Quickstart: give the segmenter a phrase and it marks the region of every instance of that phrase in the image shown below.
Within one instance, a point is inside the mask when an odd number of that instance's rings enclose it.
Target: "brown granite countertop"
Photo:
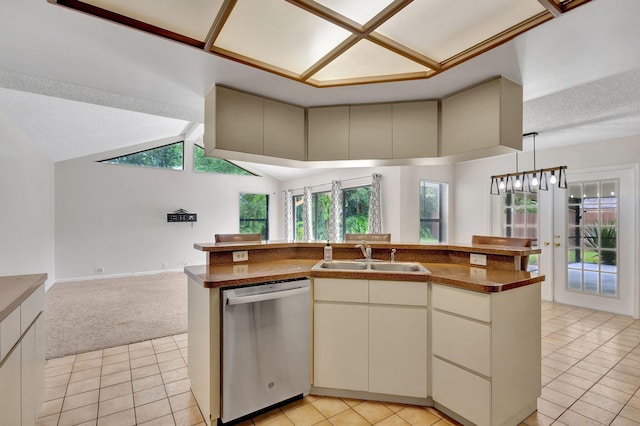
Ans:
[[[323,271],[310,271],[319,260],[299,259],[290,259],[259,263],[248,263],[232,265],[203,265],[186,267],[184,272],[207,288],[217,288],[253,284],[262,282],[294,278],[315,277],[404,281],[428,281],[479,292],[499,292],[540,282],[544,280],[544,275],[514,270],[496,270],[473,267],[467,265],[436,263],[422,263],[431,273],[423,274],[396,272],[372,272],[331,270]]]
[[[479,244],[449,243],[412,243],[390,242],[377,242],[371,241],[367,243],[373,248],[419,249],[422,250],[444,250],[486,254],[492,254],[516,256],[523,256],[541,253],[541,249]],[[223,252],[239,250],[255,250],[281,248],[316,247],[320,248],[325,246],[327,242],[301,242],[273,241],[245,242],[221,243],[198,243],[194,244],[194,248],[205,252]],[[354,243],[338,242],[332,242],[331,245],[338,248],[350,248],[354,247]]]
[[[4,320],[8,315],[12,312],[38,288],[46,281],[47,277],[46,272],[41,274],[9,276],[0,276],[0,321]]]

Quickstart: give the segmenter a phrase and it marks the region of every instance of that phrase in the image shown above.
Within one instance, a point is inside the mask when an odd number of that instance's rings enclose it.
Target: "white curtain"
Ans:
[[[372,184],[370,194],[369,213],[368,232],[374,234],[378,234],[382,233],[381,224],[381,181],[382,175],[375,172],[372,176]]]
[[[339,241],[341,238],[340,226],[342,213],[342,199],[341,182],[336,180],[332,181],[331,194],[331,202],[329,218],[329,239],[332,241]]]
[[[288,241],[293,241],[294,237],[293,226],[293,217],[292,194],[292,190],[286,190],[284,196],[284,229],[285,239]]]
[[[303,193],[304,197],[303,212],[303,237],[305,241],[311,241],[313,238],[313,223],[312,200],[312,194],[311,187],[304,187],[304,191]]]

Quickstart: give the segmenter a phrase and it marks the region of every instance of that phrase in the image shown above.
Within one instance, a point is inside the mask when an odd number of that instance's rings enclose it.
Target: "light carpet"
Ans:
[[[180,272],[158,274],[62,283],[54,285],[46,294],[46,355],[47,359],[112,347],[187,332],[187,276]]]

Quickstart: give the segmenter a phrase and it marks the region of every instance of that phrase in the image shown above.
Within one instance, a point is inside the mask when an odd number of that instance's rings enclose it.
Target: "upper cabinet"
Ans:
[[[264,154],[263,130],[264,126],[264,100],[257,96],[217,86],[216,95],[216,118],[215,122],[216,142],[216,148],[255,154]]]
[[[422,101],[416,102],[396,103],[392,105],[392,119],[393,127],[392,142],[393,158],[399,159],[414,158],[438,157],[438,101]]]
[[[308,160],[312,161],[329,160],[349,160],[349,106],[331,106],[329,107],[316,107],[308,109]]]
[[[392,159],[392,108],[391,104],[376,104],[374,105],[358,105],[350,107],[350,131],[349,158],[358,160],[361,159]]]
[[[264,99],[264,155],[297,160],[305,160],[305,122],[304,109],[300,107],[270,100]]]
[[[499,146],[522,150],[522,86],[504,78],[498,78],[475,87],[442,99],[440,155],[445,156]]]
[[[305,120],[303,108],[218,86],[216,90],[215,111],[215,148],[239,152],[299,160],[305,160]],[[205,138],[205,145],[209,142]]]
[[[304,161],[381,160],[381,164],[416,164],[415,159],[429,160],[438,157],[455,156],[466,159],[479,158],[504,152],[511,149],[522,150],[522,86],[504,78],[500,77],[439,100],[317,107],[305,108],[218,86],[205,98],[205,128],[204,141],[207,155],[223,155],[229,159],[256,161],[280,165],[303,165],[289,160]],[[255,154],[265,157],[258,160]]]

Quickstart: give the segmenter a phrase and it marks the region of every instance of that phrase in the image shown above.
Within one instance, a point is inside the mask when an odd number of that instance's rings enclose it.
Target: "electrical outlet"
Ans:
[[[244,250],[246,251],[234,251],[233,254],[233,262],[246,261],[248,261],[248,251]]]
[[[479,254],[471,253],[470,256],[470,265],[486,266],[487,264],[487,256],[484,254]]]
[[[168,269],[169,267],[169,263],[167,262],[163,262],[162,264],[162,268],[164,269]]]
[[[186,266],[190,265],[189,264],[189,262],[185,260],[184,259],[181,263],[183,267]]]
[[[95,269],[95,273],[100,273],[98,274],[104,273],[104,267],[96,267]]]

